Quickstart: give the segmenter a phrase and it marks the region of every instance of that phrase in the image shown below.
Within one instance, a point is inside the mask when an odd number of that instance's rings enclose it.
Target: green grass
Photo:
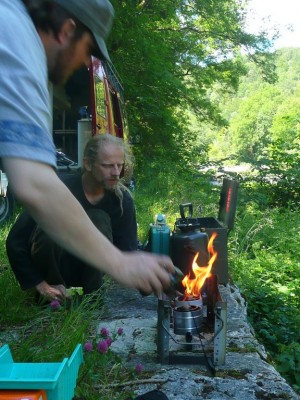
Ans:
[[[300,320],[299,314],[300,304],[299,290],[300,284],[300,228],[299,211],[284,209],[267,209],[265,201],[261,203],[255,189],[241,185],[234,231],[229,234],[229,272],[232,279],[240,288],[248,303],[248,314],[259,341],[265,345],[269,355],[269,359],[295,389],[300,391],[300,338],[299,334]],[[16,359],[20,361],[58,360],[71,354],[77,342],[83,343],[93,337],[96,323],[101,319],[101,304],[84,303],[75,309],[65,310],[56,313],[36,306],[29,294],[21,291],[9,267],[5,252],[5,240],[10,224],[1,228],[0,239],[0,288],[2,298],[0,304],[0,343],[8,342]],[[164,168],[149,165],[143,175],[137,177],[137,186],[134,196],[136,204],[140,241],[146,240],[150,224],[157,213],[165,213],[171,229],[179,216],[179,204],[192,202],[195,210],[194,217],[199,216],[197,209],[202,206],[201,216],[210,217],[217,217],[218,213],[220,188],[209,185],[207,178],[175,166],[164,165]],[[130,398],[133,394],[110,388],[108,384],[129,380],[133,373],[114,354],[110,353],[105,357],[92,361],[87,359],[80,371],[76,393],[81,399],[99,400],[99,383],[105,383],[101,390],[101,400]]]

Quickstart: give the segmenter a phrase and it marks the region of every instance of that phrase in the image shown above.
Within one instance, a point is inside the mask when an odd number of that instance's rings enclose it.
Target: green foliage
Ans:
[[[5,240],[15,218],[12,219],[12,220],[0,228],[0,290],[1,294],[0,311],[0,326],[13,326],[16,324],[21,324],[26,321],[32,316],[35,315],[36,311],[35,307],[28,306],[32,301],[31,294],[21,291],[16,279],[9,265],[5,245]]]
[[[1,246],[0,247],[0,271],[6,265],[8,265],[8,261],[6,251],[5,245]],[[2,240],[4,245],[4,240],[5,240],[12,225],[11,223],[6,223],[5,225],[1,225],[0,228],[0,239],[2,243]]]
[[[239,161],[257,162],[262,158],[268,158],[270,145],[276,148],[276,140],[282,140],[288,148],[293,148],[295,142],[299,142],[299,120],[297,112],[299,108],[299,80],[297,80],[299,65],[299,49],[284,49],[274,53],[278,77],[278,82],[272,85],[263,81],[256,66],[246,63],[249,72],[241,81],[237,94],[225,95],[220,98],[222,111],[229,123],[228,129],[225,133],[227,141],[231,145],[225,149],[226,156],[235,155]],[[225,135],[223,130],[219,135]]]
[[[277,68],[278,82],[272,85],[263,81],[256,67],[248,65],[248,75],[242,79],[239,89],[236,94],[223,96],[221,102],[221,108],[229,123],[227,128],[216,132],[210,145],[209,158],[214,160],[219,159],[229,158],[236,163],[245,162],[249,163],[256,172],[247,178],[248,182],[255,183],[266,204],[273,207],[281,206],[285,207],[296,208],[300,198],[300,191],[299,156],[300,152],[299,97],[300,90],[299,79],[299,69],[300,49],[283,49],[274,53]]]
[[[300,271],[300,250],[298,245],[300,238],[300,225],[298,217],[299,211],[295,211],[279,209],[261,211],[258,207],[249,204],[245,206],[243,212],[239,214],[236,226],[234,242],[230,244],[231,272],[233,279],[240,287],[248,303],[248,315],[258,337],[265,346],[273,362],[286,379],[298,389],[300,384],[298,368],[299,362],[299,356],[298,351],[300,343],[300,317],[299,312],[300,302],[299,293]],[[285,363],[288,358],[289,362]]]
[[[281,101],[280,96],[280,92],[274,87],[266,87],[260,89],[259,92],[255,93],[242,103],[239,109],[239,113],[232,117],[230,124],[231,136],[231,143],[237,155],[239,160],[248,162],[256,158],[258,154],[261,154],[262,150],[272,141],[268,130],[272,122],[274,111],[274,103]]]
[[[198,1],[132,1],[112,0],[116,14],[112,32],[109,39],[110,54],[124,84],[131,137],[141,137],[141,152],[137,151],[137,157],[141,154],[152,157],[168,148],[182,161],[194,159],[199,153],[193,148],[198,145],[198,137],[201,143],[202,129],[191,129],[190,112],[194,114],[198,124],[202,121],[224,125],[226,120],[220,114],[218,97],[211,97],[210,93],[217,83],[221,94],[238,87],[239,79],[247,72],[240,54],[241,48],[248,53],[265,76],[273,80],[272,54],[266,52],[271,43],[266,38],[266,33],[257,36],[246,33],[244,26],[246,14],[245,1],[228,0]]]
[[[300,153],[300,147],[297,142],[292,150],[287,149],[285,144],[281,139],[269,147],[270,152],[269,158],[263,160],[257,164],[258,174],[256,179],[260,181],[261,188],[268,192],[268,202],[270,206],[281,207],[279,206],[297,209],[299,204],[300,196],[300,175],[299,171]]]
[[[299,342],[297,343],[290,343],[287,347],[286,345],[280,346],[279,353],[275,358],[276,366],[279,372],[287,376],[297,390],[300,391],[300,346]]]
[[[10,268],[2,266],[0,268],[0,290],[1,294],[0,311],[0,321],[1,325],[13,325],[22,323],[27,320],[30,315],[35,315],[36,312],[37,311],[27,306],[30,295],[24,292],[20,291],[20,288]],[[3,249],[3,246],[0,247]]]
[[[155,163],[145,162],[144,167],[140,169],[137,178],[137,189],[134,195],[137,210],[139,229],[139,236],[142,241],[146,240],[149,228],[149,224],[154,222],[155,215],[159,213],[166,214],[168,224],[172,231],[176,218],[180,218],[179,209],[179,204],[192,203],[194,210],[195,218],[204,212],[206,216],[216,216],[218,211],[219,190],[209,185],[209,178],[200,174],[195,170],[179,164]]]

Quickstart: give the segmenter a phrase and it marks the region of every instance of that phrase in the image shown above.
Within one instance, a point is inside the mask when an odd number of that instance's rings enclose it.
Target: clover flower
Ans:
[[[143,370],[143,366],[141,364],[137,364],[135,367],[135,371],[137,374],[141,374],[141,373]]]
[[[124,331],[122,327],[119,327],[117,331],[117,333],[119,336],[123,335]]]
[[[92,352],[93,350],[93,344],[90,342],[86,342],[84,345],[84,350],[87,352]]]
[[[113,342],[113,339],[110,337],[109,336],[106,340],[107,346],[110,347]]]
[[[106,340],[103,340],[98,342],[97,347],[98,352],[102,353],[103,354],[107,353],[109,347]]]
[[[59,301],[57,300],[53,300],[52,302],[51,300],[50,307],[53,311],[60,309],[61,305]]]
[[[109,337],[110,334],[108,329],[106,327],[102,327],[100,333],[102,337]]]

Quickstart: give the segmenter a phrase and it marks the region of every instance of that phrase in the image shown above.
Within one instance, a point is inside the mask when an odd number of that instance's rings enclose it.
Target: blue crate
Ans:
[[[82,344],[78,344],[75,349],[70,358],[64,358],[62,362],[58,363],[14,363],[8,344],[0,348],[0,389],[33,389],[46,390],[47,396],[47,400],[72,400],[74,394],[79,368],[83,360]]]

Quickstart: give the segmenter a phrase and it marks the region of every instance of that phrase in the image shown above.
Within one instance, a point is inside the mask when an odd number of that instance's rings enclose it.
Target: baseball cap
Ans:
[[[103,55],[105,59],[110,60],[105,42],[110,32],[112,25],[114,14],[114,8],[108,0],[53,0],[68,11],[82,23],[92,32],[101,54]]]

